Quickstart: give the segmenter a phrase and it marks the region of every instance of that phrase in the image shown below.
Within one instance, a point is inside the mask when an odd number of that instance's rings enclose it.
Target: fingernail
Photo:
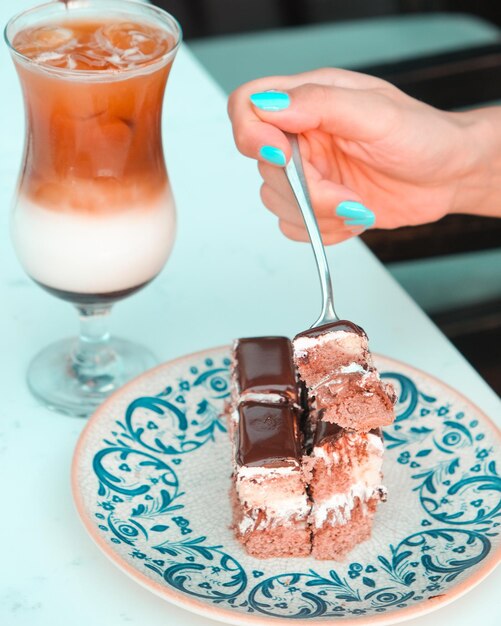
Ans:
[[[286,164],[286,158],[284,153],[281,149],[271,146],[263,146],[260,150],[260,156],[265,160],[274,165],[284,167]]]
[[[371,228],[375,223],[375,214],[361,203],[353,201],[342,201],[336,208],[336,215],[345,219],[345,224],[349,226],[362,226],[366,228]]]
[[[290,98],[288,94],[280,91],[267,91],[250,95],[250,99],[253,105],[262,110],[267,111],[280,111],[288,108],[290,102]]]

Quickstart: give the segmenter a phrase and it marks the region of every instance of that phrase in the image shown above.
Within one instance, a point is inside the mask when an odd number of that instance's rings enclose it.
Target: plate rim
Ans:
[[[233,610],[214,606],[170,588],[155,581],[128,564],[109,546],[87,514],[79,488],[78,475],[81,453],[85,446],[89,432],[103,411],[127,390],[164,368],[192,358],[199,358],[206,354],[232,349],[229,344],[205,349],[180,356],[157,365],[131,380],[115,392],[90,416],[77,441],[73,454],[70,473],[73,500],[80,520],[92,540],[111,562],[120,570],[144,588],[165,600],[192,613],[236,626],[247,626],[251,624],[261,624],[266,626],[272,623],[282,624],[294,622],[297,626],[311,626],[316,621],[240,613]],[[444,594],[386,614],[344,618],[341,624],[376,624],[388,626],[428,614],[451,603],[473,589],[490,575],[501,562],[501,543],[495,551],[486,558],[479,569]],[[372,354],[377,359],[401,365],[429,379],[434,380],[461,399],[489,424],[497,435],[499,445],[501,442],[501,428],[482,410],[473,402],[455,388],[433,375],[403,361],[377,353]]]

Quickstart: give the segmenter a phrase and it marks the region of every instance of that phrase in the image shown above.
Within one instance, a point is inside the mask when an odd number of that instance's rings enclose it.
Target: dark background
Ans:
[[[183,26],[185,39],[198,38],[299,25],[382,16],[437,12],[459,12],[477,15],[501,26],[501,0],[305,0],[154,0],[154,3],[172,13]]]

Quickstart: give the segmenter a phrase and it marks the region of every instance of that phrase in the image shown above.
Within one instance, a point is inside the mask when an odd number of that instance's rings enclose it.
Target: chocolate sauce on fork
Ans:
[[[62,290],[48,286],[38,281],[35,281],[38,285],[51,294],[61,299],[74,304],[88,305],[95,304],[112,304],[129,296],[135,293],[151,282],[147,281],[135,286],[129,288],[116,291],[100,293],[81,293]]]

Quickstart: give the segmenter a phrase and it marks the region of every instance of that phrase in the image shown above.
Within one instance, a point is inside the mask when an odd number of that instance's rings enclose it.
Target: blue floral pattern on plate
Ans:
[[[85,431],[74,466],[74,484],[78,485],[77,501],[87,527],[112,549],[120,561],[165,588],[166,594],[182,605],[184,596],[199,601],[198,611],[205,605],[217,605],[237,623],[242,613],[264,624],[268,617],[308,620],[312,623],[401,611],[434,597],[445,595],[456,585],[484,568],[500,546],[501,488],[498,439],[496,428],[472,405],[445,385],[404,365],[381,357],[377,360],[385,379],[394,383],[399,397],[396,422],[384,432],[386,448],[385,473],[390,500],[378,510],[372,539],[358,546],[344,563],[306,559],[257,560],[247,556],[230,531],[231,511],[227,494],[230,483],[230,445],[221,413],[229,392],[227,349],[216,349],[163,365],[122,390],[94,416]]]

